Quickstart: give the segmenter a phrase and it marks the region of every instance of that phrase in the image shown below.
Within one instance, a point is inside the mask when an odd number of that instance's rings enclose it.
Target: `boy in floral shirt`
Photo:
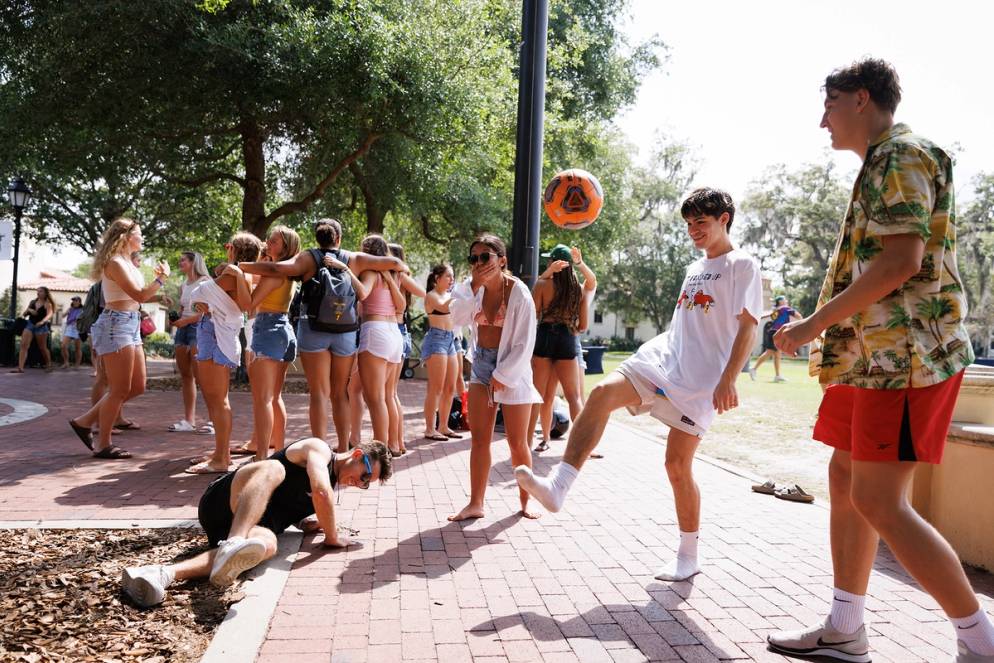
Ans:
[[[812,351],[811,364],[826,387],[813,437],[835,448],[829,470],[831,502],[831,542],[835,587],[831,613],[826,622],[801,631],[772,633],[767,640],[776,652],[857,662],[871,661],[862,617],[866,592],[880,537],[884,539],[899,561],[947,613],[958,635],[958,663],[994,663],[994,627],[978,601],[950,544],[908,504],[908,491],[918,461],[939,464],[964,370],[975,359],[964,324],[966,302],[957,268],[951,159],[943,150],[892,119],[901,95],[897,72],[885,61],[868,59],[831,73],[826,80],[822,127],[829,131],[834,149],[855,151],[863,160],[815,314],[784,326],[774,337],[778,347],[789,354],[822,334],[821,348]]]

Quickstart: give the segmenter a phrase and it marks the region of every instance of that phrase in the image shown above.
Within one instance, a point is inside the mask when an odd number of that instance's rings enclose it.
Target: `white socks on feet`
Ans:
[[[994,656],[994,626],[982,607],[977,613],[965,618],[949,618],[956,630],[957,638],[965,644],[970,651],[981,656]]]
[[[684,581],[699,572],[698,548],[699,532],[684,532],[680,531],[680,539],[681,539],[676,558],[660,571],[654,578],[665,581]]]
[[[549,512],[557,512],[561,509],[567,493],[578,474],[578,470],[568,463],[560,462],[554,466],[548,477],[537,477],[528,466],[522,465],[515,468],[515,476],[519,486],[539,501]]]
[[[856,595],[837,588],[833,588],[833,599],[830,616],[831,625],[837,630],[845,634],[853,634],[864,624],[864,618],[865,595]]]

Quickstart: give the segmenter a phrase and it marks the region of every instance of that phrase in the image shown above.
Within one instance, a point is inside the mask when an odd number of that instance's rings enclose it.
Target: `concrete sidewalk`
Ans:
[[[448,523],[445,518],[467,502],[469,441],[408,442],[411,453],[397,460],[393,481],[366,491],[341,491],[338,521],[359,530],[358,545],[338,553],[314,548],[314,538],[304,538],[271,621],[257,661],[489,661],[787,661],[765,651],[764,638],[770,630],[797,627],[825,618],[831,586],[827,510],[822,506],[793,504],[750,492],[748,479],[718,465],[698,461],[696,470],[704,501],[701,547],[705,569],[692,582],[664,583],[652,579],[656,569],[672,556],[679,538],[659,440],[618,424],[610,425],[600,448],[607,458],[588,462],[563,511],[532,521],[517,517],[518,500],[506,443],[495,441],[486,518],[466,523]],[[0,374],[0,397],[38,401],[50,410],[40,418],[0,428],[0,521],[131,519],[140,520],[195,518],[197,501],[210,478],[181,474],[188,458],[211,447],[214,438],[163,432],[180,414],[180,395],[175,392],[150,392],[126,408],[144,429],[116,436],[115,442],[136,454],[132,461],[93,461],[64,421],[82,411],[88,397],[88,372]],[[945,662],[954,648],[952,629],[936,606],[884,551],[879,557],[867,605],[874,662]],[[410,437],[422,431],[419,410],[425,383],[407,380],[401,384]],[[288,395],[289,439],[307,432],[306,395]],[[247,439],[251,424],[249,394],[232,394],[236,439]],[[989,611],[994,609],[994,582],[988,574],[970,573]],[[535,464],[541,473],[558,460],[565,443],[557,442]]]

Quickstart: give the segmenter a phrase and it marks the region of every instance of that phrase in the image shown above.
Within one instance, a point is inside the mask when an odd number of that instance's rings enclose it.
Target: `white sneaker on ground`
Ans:
[[[842,633],[833,627],[828,617],[823,625],[810,627],[802,630],[777,632],[767,636],[768,649],[781,654],[808,657],[820,656],[851,663],[870,663],[869,649],[865,626],[861,626],[855,633],[849,634]]]
[[[954,660],[954,663],[994,663],[994,656],[986,656],[974,653],[962,640],[958,640],[958,654]]]
[[[262,540],[254,538],[233,537],[219,542],[218,550],[213,563],[210,578],[210,583],[218,587],[226,587],[231,585],[241,573],[254,567],[260,563],[265,556],[266,546]]]
[[[174,581],[163,565],[149,565],[145,566],[127,568],[123,570],[121,583],[123,591],[137,604],[142,607],[150,607],[162,603],[166,594],[166,588]]]
[[[788,381],[785,377],[781,376],[777,375],[779,376],[775,376],[773,382],[778,383],[784,383]]]
[[[751,380],[754,381],[757,379],[757,372],[755,367],[750,367],[748,370],[749,375]]]

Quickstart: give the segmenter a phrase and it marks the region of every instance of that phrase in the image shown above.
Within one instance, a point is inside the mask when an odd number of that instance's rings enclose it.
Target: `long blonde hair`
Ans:
[[[98,244],[91,271],[91,278],[95,280],[101,279],[103,271],[106,266],[113,257],[125,254],[130,234],[139,226],[135,220],[121,217],[113,221],[103,234]]]
[[[284,225],[276,225],[270,229],[270,236],[274,234],[279,234],[283,243],[283,253],[279,256],[269,256],[273,262],[280,262],[294,257],[300,253],[301,241],[298,233],[292,229]]]

